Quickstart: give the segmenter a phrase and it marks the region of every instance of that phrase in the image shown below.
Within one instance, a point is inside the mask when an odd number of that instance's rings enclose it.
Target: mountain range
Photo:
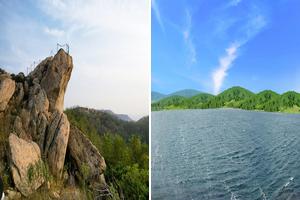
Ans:
[[[110,110],[103,110],[105,109],[99,111],[105,112],[111,115],[116,117],[121,120],[131,122],[129,121],[134,121],[126,114],[117,114]]]
[[[77,107],[69,108],[65,110],[65,114],[66,113],[70,122],[77,126],[79,128],[85,133],[94,132],[99,135],[103,135],[107,133],[115,134],[119,134],[125,139],[130,139],[131,136],[136,135],[140,137],[143,142],[148,143],[149,141],[149,117],[145,116],[137,121],[128,120],[124,120],[119,117],[119,115],[114,114],[110,111],[104,110],[100,110],[89,108],[81,107]]]
[[[294,91],[289,91],[282,94],[279,94],[271,90],[265,90],[258,93],[254,93],[244,88],[237,86],[230,88],[217,95],[214,95],[206,93],[200,93],[195,95],[191,97],[187,97],[179,95],[168,96],[152,103],[152,111],[164,110],[173,109],[198,109],[219,108],[226,107],[233,108],[237,108],[249,110],[261,110],[271,112],[289,112],[291,113],[300,112],[300,94]]]
[[[168,94],[164,94],[159,92],[153,91],[151,93],[151,100],[152,102],[156,102],[164,98],[174,96],[191,97],[201,93],[200,91],[192,89],[183,89],[185,90],[181,90]]]

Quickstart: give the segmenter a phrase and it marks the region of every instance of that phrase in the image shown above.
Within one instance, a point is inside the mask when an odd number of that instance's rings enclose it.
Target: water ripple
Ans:
[[[228,199],[255,200],[300,199],[300,134],[300,115],[293,115],[235,110],[216,109],[211,110],[165,111],[152,113],[152,199],[206,199],[221,200]]]

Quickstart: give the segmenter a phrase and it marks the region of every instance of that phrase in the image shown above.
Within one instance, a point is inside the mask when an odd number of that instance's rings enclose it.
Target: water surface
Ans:
[[[230,200],[239,199],[243,200],[286,199],[300,199],[300,114],[288,114],[248,111],[233,109],[208,109],[206,110],[185,110],[152,112],[152,199],[195,199]]]

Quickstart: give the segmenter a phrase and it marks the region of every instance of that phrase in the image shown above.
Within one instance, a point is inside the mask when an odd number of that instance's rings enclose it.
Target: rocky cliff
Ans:
[[[66,178],[68,183],[76,184],[76,180],[84,178],[93,187],[106,187],[106,185],[103,173],[106,167],[104,159],[88,139],[75,127],[70,125],[68,118],[63,112],[64,108],[64,97],[71,75],[73,67],[72,57],[66,53],[63,49],[60,49],[55,56],[46,58],[26,77],[22,72],[17,75],[7,73],[0,69],[0,175],[4,176],[5,170],[9,169],[9,175],[14,183],[10,185],[18,190],[25,197],[29,196],[33,193],[46,182],[43,171],[37,169],[48,169],[51,176],[58,180]],[[88,175],[82,171],[82,167],[88,172]],[[69,166],[69,170],[65,170],[65,166]]]

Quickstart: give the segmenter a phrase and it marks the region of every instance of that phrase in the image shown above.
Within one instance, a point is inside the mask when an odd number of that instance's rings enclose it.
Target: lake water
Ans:
[[[300,199],[300,114],[288,114],[248,111],[233,109],[209,109],[207,110],[185,110],[152,112],[152,187],[152,199],[192,199],[233,200],[238,199],[242,200],[287,199]]]

